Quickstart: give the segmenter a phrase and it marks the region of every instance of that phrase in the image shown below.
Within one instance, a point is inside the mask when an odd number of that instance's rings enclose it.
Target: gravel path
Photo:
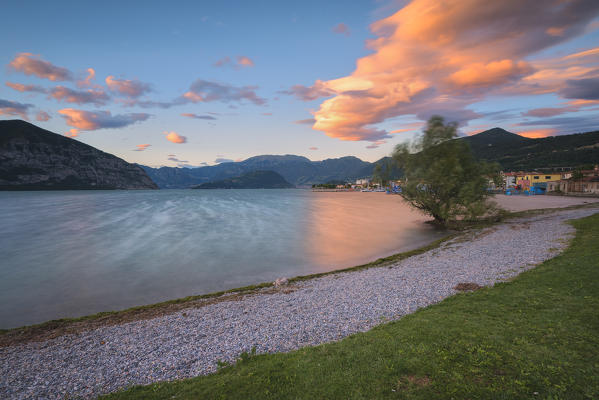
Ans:
[[[295,284],[273,294],[248,295],[237,301],[226,301],[157,318],[102,328],[40,342],[0,348],[0,398],[62,398],[66,396],[90,398],[135,384],[146,384],[161,380],[170,380],[210,373],[216,370],[217,361],[234,361],[241,353],[255,347],[258,353],[281,352],[340,339],[356,332],[365,331],[386,320],[393,320],[452,295],[456,292],[453,288],[459,282],[474,282],[485,286],[508,279],[555,255],[565,248],[575,229],[563,221],[590,215],[599,209],[580,209],[553,213],[501,224],[471,235],[470,240],[456,239],[435,250],[403,260],[391,266],[331,275]]]

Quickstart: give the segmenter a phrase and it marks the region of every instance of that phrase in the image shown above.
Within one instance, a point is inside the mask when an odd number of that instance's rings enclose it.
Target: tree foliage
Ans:
[[[389,161],[383,160],[376,163],[373,171],[372,180],[374,183],[378,183],[385,187],[391,178],[392,172],[392,166]]]
[[[412,143],[398,144],[393,153],[393,158],[404,171],[404,179],[401,195],[410,205],[432,216],[438,223],[445,225],[458,220],[474,220],[498,209],[488,199],[489,194],[487,190],[490,178],[497,175],[498,165],[477,161],[472,154],[467,143],[461,140],[454,140],[457,136],[455,123],[446,124],[441,116],[432,116],[428,122],[423,134]]]

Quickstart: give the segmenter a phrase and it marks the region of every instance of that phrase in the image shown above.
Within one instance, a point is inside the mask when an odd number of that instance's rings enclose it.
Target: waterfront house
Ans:
[[[505,189],[515,187],[517,184],[516,180],[517,176],[517,172],[501,172],[501,176],[503,181],[503,185]]]
[[[569,179],[562,179],[547,183],[547,191],[550,192],[560,191],[564,193],[577,194],[599,194],[599,167],[597,164],[593,170],[581,170],[582,177],[577,179],[571,177],[571,173]]]

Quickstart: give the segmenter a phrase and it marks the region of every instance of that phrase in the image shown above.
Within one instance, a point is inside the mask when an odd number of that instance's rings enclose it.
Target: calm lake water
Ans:
[[[353,266],[395,253],[419,247],[444,235],[424,222],[426,218],[404,206],[399,197],[378,193],[315,193],[305,190],[162,190],[158,191],[70,191],[48,192],[0,192],[0,328],[9,328],[58,318],[79,316],[102,311],[114,310],[268,281]]]

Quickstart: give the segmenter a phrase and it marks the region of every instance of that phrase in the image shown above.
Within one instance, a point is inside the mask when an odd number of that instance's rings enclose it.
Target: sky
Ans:
[[[63,134],[129,161],[152,166],[194,167],[242,160],[260,154],[297,154],[316,160],[352,155],[371,162],[391,153],[396,144],[415,138],[429,117],[436,114],[458,124],[460,135],[473,134],[497,126],[532,138],[599,130],[599,2],[595,0],[514,0],[311,1],[293,2],[269,1],[169,1],[120,2],[52,1],[24,1],[2,4],[3,18],[0,34],[0,119],[25,119],[45,129]]]

